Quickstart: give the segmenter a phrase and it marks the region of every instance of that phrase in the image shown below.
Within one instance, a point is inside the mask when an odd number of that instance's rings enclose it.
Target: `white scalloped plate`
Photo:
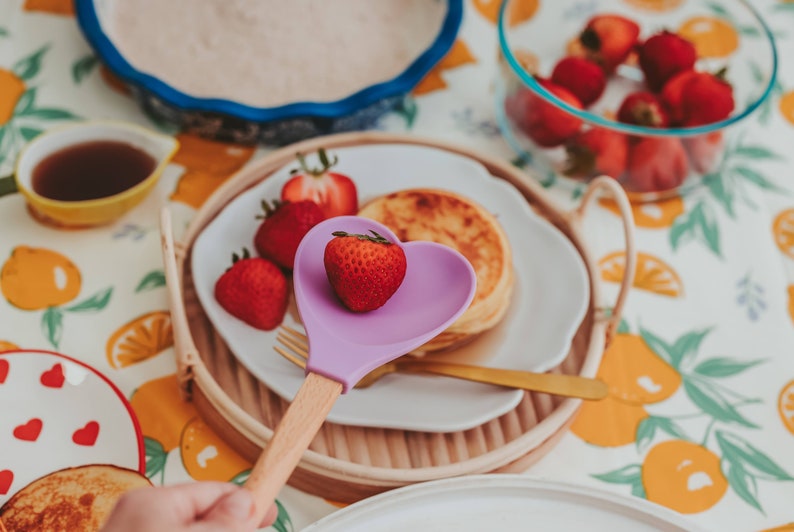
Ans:
[[[502,532],[547,531],[630,532],[697,532],[701,530],[682,516],[668,509],[642,499],[623,496],[583,486],[537,479],[525,475],[496,474],[457,477],[407,486],[372,497],[335,512],[305,528],[303,532],[393,532],[410,530],[472,532],[491,530]]]
[[[589,298],[589,284],[584,262],[572,243],[550,223],[535,214],[517,190],[507,182],[493,177],[475,160],[434,148],[396,144],[382,144],[333,149],[340,161],[333,170],[350,176],[357,184],[361,204],[377,196],[402,189],[428,187],[450,190],[474,199],[499,218],[513,249],[516,281],[512,303],[503,322],[464,347],[444,355],[451,360],[496,367],[541,371],[555,367],[567,354],[573,336],[585,314]],[[293,165],[286,166],[233,200],[203,230],[194,243],[191,264],[196,292],[207,315],[239,361],[269,388],[291,401],[304,379],[303,372],[273,352],[276,331],[260,331],[231,316],[213,299],[214,284],[231,262],[231,254],[245,246],[253,251],[253,237],[260,222],[254,218],[261,210],[259,201],[277,199]],[[463,431],[484,423],[513,409],[521,399],[521,391],[447,378],[416,375],[389,375],[368,389],[354,389],[338,399],[327,419],[345,425],[437,432]],[[284,324],[296,325],[296,314],[289,311]],[[318,163],[309,156],[310,165]]]

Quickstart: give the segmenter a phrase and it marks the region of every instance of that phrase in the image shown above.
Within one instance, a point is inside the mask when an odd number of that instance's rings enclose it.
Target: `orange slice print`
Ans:
[[[106,344],[106,355],[110,366],[116,369],[123,368],[153,357],[173,345],[173,333],[171,324],[170,313],[166,311],[156,311],[141,316],[121,326],[111,335]]]
[[[616,447],[630,444],[635,442],[637,429],[640,423],[649,416],[642,406],[623,402],[611,396],[597,401],[584,401],[571,426],[571,431],[581,439],[591,444],[604,447]]]
[[[218,436],[212,430],[199,416],[188,422],[182,433],[180,441],[180,452],[185,469],[194,480],[207,480],[230,481],[240,473],[250,469],[253,465],[243,458]]]
[[[780,212],[774,219],[772,230],[775,243],[782,253],[794,259],[794,207]]]
[[[537,13],[539,5],[539,0],[513,0],[510,4],[510,11],[507,15],[511,27],[529,20]],[[486,19],[495,24],[497,23],[502,0],[472,0],[474,8]]]
[[[229,177],[243,166],[251,157],[255,150],[255,146],[247,146],[210,140],[194,135],[182,133],[176,136],[180,144],[179,149],[171,163],[185,167],[185,171],[180,178],[175,191],[171,196],[172,200],[197,208]]]
[[[25,0],[23,7],[23,11],[36,11],[59,15],[65,15],[69,16],[74,15],[74,7],[73,0]]]
[[[779,101],[779,109],[782,116],[786,121],[792,125],[794,125],[794,91],[789,91],[782,95]]]
[[[654,353],[640,336],[631,334],[617,334],[606,350],[597,376],[609,386],[609,393],[616,398],[635,404],[647,404],[659,402],[671,396],[679,388],[682,381],[681,375],[672,367]]]
[[[684,0],[625,0],[626,3],[637,8],[658,12],[670,11],[677,8],[682,4]]]
[[[670,440],[658,444],[651,449],[643,462],[641,476],[648,500],[667,507],[684,514],[698,513],[713,507],[727,492],[728,483],[721,470],[719,457],[704,447],[690,442],[679,440]]]
[[[193,403],[185,401],[181,396],[176,374],[173,374],[146,382],[134,391],[130,399],[130,403],[139,421],[142,433],[146,437],[158,442],[166,453],[179,446],[182,432],[187,423],[198,415]]]
[[[637,266],[634,281],[632,286],[637,289],[651,292],[660,295],[671,297],[680,297],[683,293],[683,284],[679,276],[672,268],[659,258],[643,252],[637,252]],[[598,263],[602,279],[607,282],[621,283],[625,272],[625,252],[620,251],[611,253],[601,259]]]
[[[792,434],[794,434],[794,380],[792,380],[783,387],[779,395],[778,404],[778,410],[781,420],[788,431]]]
[[[7,123],[13,115],[14,110],[21,96],[26,90],[26,86],[23,80],[9,70],[0,69],[0,126]]]
[[[453,69],[466,64],[476,63],[476,60],[463,40],[458,39],[444,58],[430,70],[423,80],[419,82],[413,90],[413,94],[418,96],[446,88],[447,84],[444,80],[442,74],[444,71]]]
[[[661,229],[671,227],[676,218],[684,213],[684,202],[680,196],[674,196],[667,199],[655,202],[639,203],[632,203],[631,207],[634,218],[635,226],[648,229]],[[600,198],[598,201],[600,205],[619,217],[620,212],[616,204],[613,200],[606,198]]]
[[[12,252],[0,271],[0,289],[3,295],[10,304],[22,310],[39,310],[64,304],[72,300],[79,294],[82,284],[80,271],[68,258],[59,253],[43,248],[36,248],[25,246],[18,246]]]
[[[681,36],[693,43],[700,58],[722,58],[730,56],[739,46],[739,34],[730,23],[718,18],[707,16],[698,16],[689,19],[682,24],[678,31]]]

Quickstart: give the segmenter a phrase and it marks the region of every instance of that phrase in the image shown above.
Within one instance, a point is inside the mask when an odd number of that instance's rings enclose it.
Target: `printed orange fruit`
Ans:
[[[121,326],[111,335],[106,344],[106,355],[110,366],[117,369],[132,365],[152,357],[173,345],[173,334],[170,315],[169,311],[154,311],[138,317]]]
[[[787,289],[788,295],[788,311],[790,319],[794,322],[794,285],[789,285]]]
[[[779,101],[779,109],[782,116],[786,121],[792,125],[794,125],[794,91],[789,91],[782,95]]]
[[[24,81],[11,71],[0,68],[0,126],[4,125],[12,118],[14,110],[22,94],[27,90]]]
[[[794,258],[794,208],[790,208],[780,212],[774,219],[772,231],[775,242],[780,251],[789,257]]]
[[[684,0],[624,0],[629,4],[635,7],[651,11],[662,12],[669,11],[677,8],[682,4]]]
[[[37,11],[60,15],[74,15],[74,4],[73,0],[25,0],[23,8],[24,11]]]
[[[0,341],[0,352],[9,351],[11,351],[19,349],[19,346],[9,341],[1,340]]]
[[[197,416],[197,412],[193,403],[184,400],[180,394],[177,378],[175,373],[167,376],[148,381],[135,390],[130,399],[130,403],[139,421],[143,435],[156,441],[161,445],[164,451],[168,452],[179,446],[180,441],[183,430],[190,420]]]
[[[172,200],[186,204],[197,209],[226,179],[238,170],[251,158],[255,150],[255,146],[247,146],[211,140],[183,132],[175,137],[179,142],[179,148],[171,163],[185,167],[185,171],[180,178],[175,191],[171,196]]]
[[[684,203],[681,197],[676,195],[667,199],[653,202],[632,203],[631,207],[636,227],[650,229],[661,229],[671,227],[676,218],[684,212]],[[620,212],[616,204],[613,200],[606,198],[601,198],[598,200],[600,205],[609,211],[619,216]]]
[[[577,436],[588,443],[604,447],[614,447],[626,445],[635,442],[637,429],[641,421],[645,420],[649,415],[642,406],[623,402],[611,396],[597,401],[584,401],[571,426],[571,431]]]
[[[674,269],[657,257],[643,252],[638,252],[635,276],[632,286],[637,289],[651,292],[660,295],[671,297],[680,297],[683,293],[683,284],[679,276]],[[598,262],[602,280],[608,282],[620,283],[624,277],[626,257],[624,251],[609,253]]]
[[[693,43],[700,58],[723,58],[731,55],[739,47],[739,35],[735,28],[728,22],[719,18],[708,16],[696,16],[685,21],[678,30],[678,34]]]
[[[709,450],[697,444],[681,440],[670,440],[658,444],[651,449],[643,462],[641,475],[646,494],[648,500],[685,514],[702,512],[712,507],[723,497],[727,490],[728,483],[721,470],[719,457]]]
[[[794,379],[785,385],[781,390],[778,400],[778,411],[783,424],[790,433],[794,434]]]
[[[19,246],[12,250],[11,256],[7,259],[0,271],[0,289],[3,295],[10,304],[22,310],[38,310],[60,305],[71,301],[79,294],[82,284],[80,271],[66,256],[48,249]]]
[[[194,480],[206,480],[229,481],[242,472],[251,468],[252,464],[243,458],[219,437],[212,430],[199,416],[189,421],[182,433],[180,441],[180,452],[185,469]]]
[[[413,89],[413,93],[417,96],[448,87],[443,78],[442,73],[447,70],[453,69],[466,64],[476,63],[476,59],[471,53],[464,41],[459,39],[454,42],[452,47],[442,60],[434,66],[417,86]]]
[[[609,387],[609,393],[614,397],[633,404],[647,404],[659,402],[671,396],[681,385],[682,377],[676,370],[654,353],[640,336],[631,334],[617,334],[605,352],[597,374]]]
[[[525,22],[531,19],[537,11],[539,6],[539,0],[513,0],[509,6],[510,11],[506,15],[511,26]],[[475,8],[483,17],[493,23],[497,23],[502,0],[472,0]]]

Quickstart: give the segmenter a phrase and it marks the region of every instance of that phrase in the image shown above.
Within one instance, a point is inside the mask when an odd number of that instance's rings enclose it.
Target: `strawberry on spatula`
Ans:
[[[281,200],[288,201],[312,200],[322,208],[326,218],[344,215],[354,215],[358,210],[358,198],[356,185],[349,176],[336,172],[330,172],[331,168],[337,164],[338,158],[329,159],[325,150],[321,148],[318,152],[320,166],[316,168],[310,168],[302,153],[296,155],[300,168],[292,170],[292,176],[283,186],[281,192]]]
[[[287,280],[281,269],[271,261],[258,257],[251,257],[247,249],[243,249],[242,257],[233,253],[233,264],[217,280],[214,289],[214,295],[219,304],[233,316],[258,329],[271,330],[277,327],[282,321],[286,312],[288,301],[288,289]]]
[[[342,231],[333,231],[334,238],[327,243],[324,252],[324,264],[328,279],[336,295],[347,308],[355,312],[367,312],[382,307],[400,286],[405,276],[407,263],[404,251],[399,245],[391,242],[376,232],[371,230],[372,235],[352,234]]]

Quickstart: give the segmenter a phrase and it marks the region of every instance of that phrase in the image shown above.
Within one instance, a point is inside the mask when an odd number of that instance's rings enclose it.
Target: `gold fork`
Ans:
[[[463,364],[442,362],[410,357],[401,357],[376,368],[362,378],[354,387],[359,388],[367,388],[385,375],[396,372],[415,373],[428,373],[479,382],[570,397],[592,400],[603,399],[607,394],[608,388],[605,383],[597,379],[578,376],[500,369]],[[306,336],[295,329],[282,325],[276,338],[286,349],[275,344],[274,350],[298,367],[305,368],[308,355],[308,346]]]

